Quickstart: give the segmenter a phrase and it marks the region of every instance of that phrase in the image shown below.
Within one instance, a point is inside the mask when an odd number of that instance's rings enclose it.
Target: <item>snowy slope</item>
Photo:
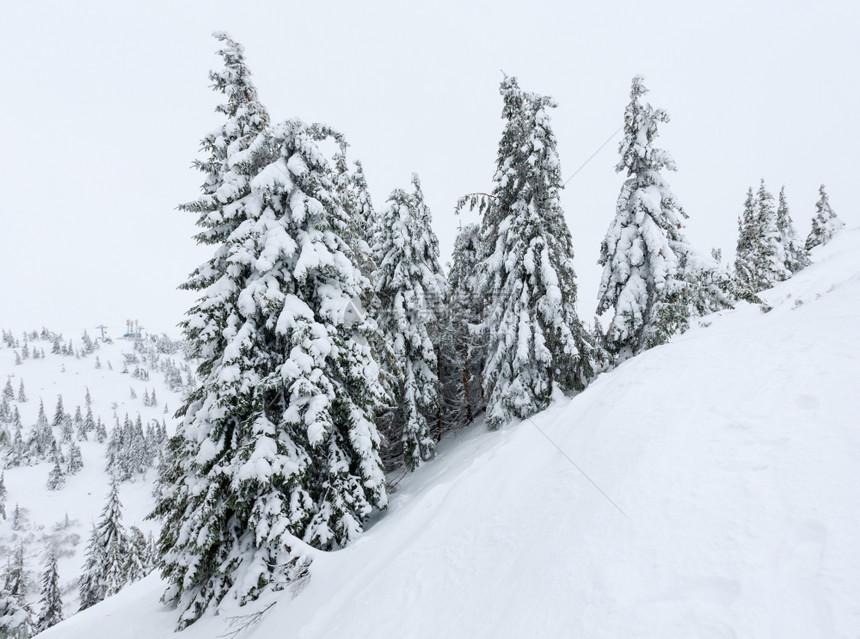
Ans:
[[[180,636],[206,639],[228,632],[231,615],[249,613],[278,602],[244,637],[267,639],[278,637],[642,637],[664,638],[798,637],[857,637],[860,632],[860,403],[860,229],[852,229],[813,253],[814,265],[764,295],[774,308],[768,314],[746,304],[620,366],[573,399],[562,398],[536,418],[490,433],[479,424],[442,443],[438,459],[402,481],[389,509],[355,544],[334,554],[317,553],[310,582],[294,599],[284,592],[246,607],[201,620]],[[157,603],[163,585],[154,575],[45,633],[43,637],[172,637],[176,614]]]

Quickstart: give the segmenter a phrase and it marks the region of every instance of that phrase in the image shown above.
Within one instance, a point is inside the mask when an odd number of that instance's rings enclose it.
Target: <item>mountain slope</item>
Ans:
[[[200,621],[180,635],[194,639],[224,634],[231,616],[247,614],[277,602],[243,637],[565,637],[856,637],[860,631],[860,547],[855,540],[860,524],[860,386],[856,377],[860,367],[860,230],[853,228],[814,252],[814,265],[764,295],[774,309],[767,314],[750,305],[706,319],[711,323],[626,362],[573,399],[561,398],[536,418],[490,433],[479,424],[442,443],[438,459],[402,480],[389,509],[354,545],[335,553],[316,553],[310,581],[294,599],[284,593]],[[171,637],[176,615],[156,603],[163,586],[154,575],[45,633],[43,637]]]

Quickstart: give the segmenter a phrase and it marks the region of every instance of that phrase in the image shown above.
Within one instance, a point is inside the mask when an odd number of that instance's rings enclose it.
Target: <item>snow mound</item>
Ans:
[[[652,637],[719,638],[742,637],[857,637],[860,630],[860,549],[855,536],[860,527],[860,397],[857,376],[860,366],[860,229],[851,229],[812,253],[815,264],[763,295],[774,309],[767,313],[748,305],[707,318],[708,324],[626,362],[573,399],[562,398],[536,417],[492,433],[479,424],[441,443],[438,459],[402,480],[387,512],[351,546],[337,553],[317,553],[309,582],[299,594],[279,593],[248,606],[203,619],[179,635],[196,639],[229,633],[231,616],[251,613],[277,601],[243,637],[415,637]],[[174,637],[175,614],[157,603],[163,585],[153,576],[44,633],[43,637]]]

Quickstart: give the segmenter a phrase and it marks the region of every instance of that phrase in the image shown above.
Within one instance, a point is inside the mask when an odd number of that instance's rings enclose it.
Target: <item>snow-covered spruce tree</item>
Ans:
[[[449,277],[449,305],[451,312],[451,330],[453,337],[453,347],[458,355],[461,368],[458,381],[462,389],[462,395],[465,401],[465,422],[471,422],[484,407],[482,380],[485,350],[479,339],[478,328],[482,320],[483,306],[479,297],[478,282],[478,267],[480,252],[480,230],[477,224],[469,224],[461,229],[455,241]]]
[[[62,489],[64,487],[66,480],[66,476],[60,461],[60,456],[55,452],[52,469],[49,473],[46,485],[49,490],[54,491]]]
[[[783,250],[786,269],[792,274],[806,267],[810,264],[808,252],[798,237],[791,218],[785,194],[784,185],[779,191],[776,219],[776,224]]]
[[[231,220],[242,221],[221,239],[213,259],[196,272],[185,287],[202,293],[183,325],[186,338],[199,361],[199,383],[178,413],[183,420],[169,446],[169,460],[163,466],[154,515],[164,520],[159,546],[161,573],[170,585],[163,598],[180,607],[179,628],[186,627],[229,595],[244,604],[268,588],[277,589],[307,573],[307,563],[298,539],[323,549],[346,545],[375,507],[385,507],[387,500],[378,449],[380,439],[369,415],[382,394],[365,336],[373,328],[367,319],[346,320],[346,308],[363,294],[366,282],[352,262],[352,251],[342,237],[349,222],[333,190],[330,165],[317,146],[318,140],[331,134],[326,128],[291,121],[271,127],[252,144],[228,157],[228,165],[243,168],[243,181],[229,207]],[[215,235],[202,236],[207,243],[215,243]]]
[[[65,413],[62,395],[58,395],[58,398],[52,423],[52,427],[62,427],[69,416]]]
[[[440,318],[437,310],[445,301],[446,283],[439,264],[438,241],[431,227],[431,214],[424,201],[418,176],[413,174],[411,193],[395,188],[380,214],[373,249],[373,257],[376,267],[375,293],[379,303],[379,327],[390,343],[400,367],[395,390],[395,415],[387,429],[389,444],[410,471],[435,455],[435,442],[431,432],[439,416],[439,381],[436,347]]]
[[[80,605],[79,610],[83,610],[103,600],[105,596],[105,588],[102,580],[101,567],[104,562],[104,550],[100,544],[98,531],[94,523],[93,524],[88,544],[84,554],[84,566],[79,582],[79,593]]]
[[[789,278],[791,273],[786,266],[786,257],[777,222],[777,213],[773,201],[773,196],[767,189],[764,179],[762,179],[757,193],[756,240],[757,248],[755,258],[755,266],[758,279],[763,289],[768,288],[779,282]]]
[[[56,557],[54,551],[50,550],[48,556],[46,569],[43,575],[41,588],[40,611],[35,626],[36,633],[42,632],[63,620],[62,603]]]
[[[734,273],[740,287],[753,293],[763,289],[759,280],[756,268],[756,256],[758,248],[758,239],[759,231],[757,225],[757,216],[755,198],[752,186],[748,190],[743,210],[738,222],[738,238],[736,246],[736,258],[734,264]]]
[[[812,227],[804,245],[807,251],[817,246],[828,243],[836,233],[843,229],[845,225],[843,221],[838,218],[836,214],[832,209],[830,205],[828,196],[825,190],[825,186],[821,185],[819,189],[819,199],[816,203],[816,213],[812,220]]]
[[[642,76],[635,76],[632,82],[631,98],[624,115],[624,138],[618,147],[621,157],[615,171],[628,174],[617,201],[616,214],[601,245],[599,264],[604,267],[598,298],[597,314],[612,312],[605,339],[606,348],[620,361],[652,347],[664,343],[674,334],[688,328],[691,276],[687,269],[691,248],[682,232],[682,221],[686,216],[661,173],[663,169],[674,171],[677,167],[668,152],[654,146],[659,124],[670,121],[668,113],[641,100],[647,92]]]
[[[128,582],[127,569],[127,541],[125,531],[121,523],[122,507],[119,500],[117,481],[112,481],[109,495],[99,520],[93,528],[85,555],[85,564],[79,587],[82,610],[118,592]]]
[[[506,122],[500,143],[492,196],[483,217],[481,231],[480,298],[488,305],[483,326],[487,347],[483,381],[487,405],[487,422],[490,428],[497,428],[514,417],[525,418],[548,406],[555,385],[563,391],[583,389],[592,373],[590,336],[576,315],[576,287],[571,236],[560,205],[561,176],[555,137],[550,127],[548,109],[555,106],[550,98],[521,91],[514,77],[506,77],[499,87],[504,101],[503,116]]]
[[[136,526],[131,526],[128,532],[127,538],[126,577],[128,582],[131,583],[139,580],[146,576],[150,571],[150,549],[145,536]]]

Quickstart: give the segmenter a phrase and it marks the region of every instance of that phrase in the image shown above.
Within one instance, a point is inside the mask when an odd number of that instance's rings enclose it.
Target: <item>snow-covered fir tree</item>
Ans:
[[[38,461],[44,459],[50,453],[51,447],[54,442],[54,438],[51,426],[46,416],[43,404],[40,399],[40,405],[36,423],[33,427],[26,445],[27,451],[27,455],[32,462]]]
[[[484,406],[482,376],[484,364],[485,345],[479,342],[480,334],[477,330],[482,320],[483,305],[479,296],[478,281],[478,265],[480,257],[480,227],[474,223],[463,227],[458,234],[455,242],[449,276],[449,304],[451,311],[451,331],[453,335],[453,347],[458,355],[461,367],[459,379],[465,404],[465,422],[471,422]]]
[[[756,271],[757,234],[755,197],[752,187],[749,187],[744,205],[743,211],[738,221],[738,238],[736,246],[736,256],[734,264],[735,276],[740,286],[749,291],[754,292],[761,290]]]
[[[789,278],[791,273],[786,266],[787,257],[778,226],[777,213],[773,200],[773,196],[767,189],[764,179],[762,179],[757,194],[757,217],[756,224],[758,245],[756,257],[756,267],[759,279],[764,284],[763,288],[769,288],[774,284]]]
[[[808,266],[810,262],[808,252],[798,236],[793,224],[785,194],[784,185],[779,191],[776,219],[776,224],[783,250],[786,269],[792,274]]]
[[[445,304],[446,284],[439,262],[438,241],[431,227],[431,214],[425,202],[417,175],[413,175],[411,193],[395,188],[380,214],[373,249],[373,257],[376,267],[375,293],[379,301],[379,327],[390,343],[399,365],[395,390],[395,412],[387,433],[390,443],[407,468],[412,469],[435,455],[435,442],[432,431],[439,418],[439,384],[436,346],[441,318],[438,310]]]
[[[11,528],[14,531],[21,531],[23,528],[24,516],[17,502],[13,511],[12,517]]]
[[[353,263],[353,254],[343,237],[349,222],[333,189],[331,165],[319,149],[317,141],[332,134],[327,128],[291,121],[265,129],[238,45],[233,43],[223,52],[227,69],[214,75],[217,88],[234,101],[221,109],[235,143],[209,145],[221,156],[201,167],[208,175],[199,204],[184,207],[200,213],[198,241],[215,246],[215,256],[193,274],[185,287],[201,294],[182,327],[199,364],[199,383],[180,412],[183,420],[169,446],[169,461],[163,467],[154,515],[164,519],[159,545],[161,571],[170,586],[163,598],[179,606],[181,629],[229,596],[244,604],[268,588],[279,589],[308,571],[298,538],[322,549],[344,545],[357,534],[374,507],[385,507],[387,500],[379,453],[379,437],[370,415],[381,398],[377,369],[364,336],[372,327],[363,317],[347,324],[346,309],[363,294],[367,283]],[[249,96],[253,97],[257,120],[248,120]],[[212,191],[212,184],[229,185]]]
[[[114,479],[120,482],[134,479],[144,474],[153,463],[156,452],[149,449],[143,430],[142,421],[139,414],[133,423],[126,414],[122,426],[117,423],[111,434],[106,451],[106,455],[108,460],[106,469]]]
[[[743,212],[739,220],[739,225],[735,264],[735,276],[741,289],[750,293],[756,293],[790,277],[791,272],[787,265],[790,261],[788,251],[779,228],[777,211],[773,204],[773,197],[762,178],[758,191],[754,195],[751,187],[748,191]]]
[[[135,526],[130,526],[127,536],[127,558],[126,576],[129,583],[131,583],[141,579],[150,573],[152,569],[152,563],[150,555],[150,547],[143,533]]]
[[[689,300],[694,279],[687,269],[692,250],[682,232],[682,221],[686,216],[662,174],[663,169],[674,171],[677,167],[668,152],[655,146],[659,124],[669,122],[669,114],[642,101],[647,91],[642,77],[637,76],[632,80],[631,99],[624,114],[624,137],[619,147],[621,158],[615,170],[628,174],[618,198],[615,216],[602,243],[598,263],[604,267],[598,295],[597,314],[612,313],[605,336],[606,347],[617,359],[622,360],[665,342],[674,334],[687,328],[690,315]]]
[[[69,447],[69,451],[66,460],[66,464],[65,473],[68,475],[72,475],[78,473],[83,467],[83,463],[82,452],[79,446],[74,442],[70,442]]]
[[[93,524],[88,543],[84,553],[84,566],[79,581],[79,610],[84,610],[104,599],[104,587],[102,582],[101,567],[104,562],[104,550],[100,544],[98,531],[94,523]]]
[[[128,576],[127,541],[126,534],[121,522],[122,516],[122,508],[118,494],[118,485],[116,481],[112,481],[109,495],[99,521],[94,525],[85,555],[85,563],[79,586],[79,590],[82,610],[118,592],[129,580]]]
[[[17,397],[17,401],[21,403],[27,403],[28,399],[25,391],[23,379],[20,380],[18,393]]]
[[[54,551],[49,550],[46,569],[42,577],[40,607],[40,611],[35,626],[36,633],[43,632],[63,620],[62,603],[56,557]]]
[[[62,427],[66,421],[67,415],[64,409],[63,400],[61,395],[58,395],[58,398],[52,423],[51,425],[54,427]]]
[[[106,428],[103,422],[100,417],[96,420],[95,430],[96,442],[103,443],[108,437]]]
[[[3,399],[9,401],[13,401],[15,398],[15,393],[11,381],[11,377],[8,377],[5,385],[3,389],[2,394]]]
[[[838,218],[836,214],[832,209],[830,205],[828,196],[825,190],[825,186],[821,185],[819,189],[819,198],[816,204],[816,213],[812,220],[812,227],[810,232],[805,241],[805,248],[808,251],[817,246],[828,243],[836,233],[843,229],[845,225],[843,221]]]
[[[481,232],[480,297],[487,305],[483,327],[487,348],[483,382],[487,405],[487,423],[492,428],[497,428],[514,417],[525,418],[548,406],[555,385],[563,391],[583,389],[592,373],[590,336],[576,315],[576,288],[571,235],[565,221],[559,198],[561,176],[555,136],[550,127],[548,109],[556,106],[550,98],[522,91],[514,77],[506,77],[499,88],[504,101],[503,116],[506,122],[499,148],[492,196],[482,220]]]
[[[60,460],[59,455],[55,455],[53,461],[53,466],[48,476],[47,485],[48,490],[54,491],[59,490],[64,487],[66,479],[65,473]]]

